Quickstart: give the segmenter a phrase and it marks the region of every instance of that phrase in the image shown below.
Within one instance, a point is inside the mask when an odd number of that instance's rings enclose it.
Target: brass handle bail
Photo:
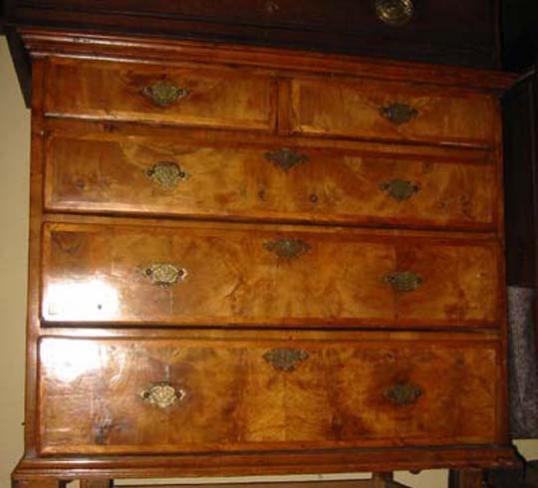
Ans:
[[[152,385],[140,393],[142,400],[161,409],[169,408],[186,397],[186,392],[181,389],[177,389],[167,382],[163,382]]]
[[[419,114],[418,110],[411,106],[407,104],[401,103],[393,103],[386,106],[380,107],[379,112],[381,116],[388,120],[395,125],[399,126],[409,122],[413,119],[417,117]]]
[[[142,89],[142,94],[152,101],[157,106],[165,108],[188,96],[190,92],[185,88],[180,88],[173,83],[167,80],[160,80]]]
[[[274,241],[269,241],[264,243],[264,248],[268,251],[275,253],[280,258],[292,260],[308,252],[311,248],[309,244],[300,239],[292,239],[286,238]]]
[[[407,293],[412,292],[416,290],[422,286],[424,280],[419,274],[409,271],[405,271],[401,272],[387,273],[383,278],[383,281],[391,286],[396,292],[403,293]]]
[[[393,179],[388,181],[382,182],[379,186],[380,190],[384,191],[392,198],[398,202],[401,202],[407,200],[420,191],[420,186],[413,182],[405,180],[399,179]]]
[[[421,387],[412,383],[400,382],[386,389],[384,393],[385,397],[395,405],[400,406],[410,405],[414,403],[422,396],[423,392]]]
[[[275,369],[287,372],[294,371],[300,363],[305,361],[309,358],[309,354],[305,350],[286,348],[274,349],[267,352],[263,355],[264,360],[272,365]]]
[[[402,26],[408,23],[413,18],[415,11],[413,0],[375,0],[374,5],[376,14],[379,20],[388,25],[395,27]]]
[[[144,276],[148,279],[155,285],[163,287],[168,287],[186,279],[188,273],[186,269],[170,263],[154,263],[140,268],[140,270]]]
[[[288,171],[297,166],[301,164],[309,161],[309,157],[305,154],[302,154],[292,149],[286,148],[282,148],[277,150],[269,152],[265,154],[266,159],[271,162],[276,166],[285,171]]]
[[[171,161],[160,161],[149,168],[145,170],[145,175],[155,183],[165,189],[170,189],[176,187],[180,181],[185,181],[189,178],[189,174],[175,162]]]

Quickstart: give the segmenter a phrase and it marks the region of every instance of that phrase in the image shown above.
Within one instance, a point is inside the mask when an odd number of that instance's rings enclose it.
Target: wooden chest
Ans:
[[[13,475],[16,481],[38,485],[44,479],[141,477],[186,475],[299,473],[500,466],[512,463],[507,433],[506,386],[506,338],[499,96],[511,79],[501,74],[257,48],[33,31],[22,33],[33,58],[32,201],[28,344],[26,454]]]

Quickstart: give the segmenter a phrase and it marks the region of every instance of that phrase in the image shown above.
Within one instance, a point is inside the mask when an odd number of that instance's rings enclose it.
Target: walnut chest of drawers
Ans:
[[[511,80],[497,73],[256,48],[52,32],[25,31],[22,38],[33,56],[32,195],[27,383],[26,452],[13,477],[18,484],[77,478],[165,477],[188,475],[261,474],[500,466],[511,462],[506,419],[506,345],[499,95]]]

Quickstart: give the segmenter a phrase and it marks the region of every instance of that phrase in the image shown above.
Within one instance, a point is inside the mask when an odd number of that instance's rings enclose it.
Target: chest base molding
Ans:
[[[518,460],[512,446],[476,446],[467,448],[423,448],[373,449],[298,451],[293,453],[287,452],[245,453],[210,455],[154,456],[110,457],[88,458],[84,460],[67,458],[41,459],[23,458],[13,473],[13,481],[49,478],[61,479],[94,478],[118,479],[125,478],[153,478],[162,476],[165,471],[167,477],[257,475],[262,467],[265,475],[307,474],[349,472],[385,472],[401,470],[449,469],[508,467],[518,465]]]

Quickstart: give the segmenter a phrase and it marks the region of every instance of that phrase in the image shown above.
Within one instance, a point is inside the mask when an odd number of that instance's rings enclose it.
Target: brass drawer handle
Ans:
[[[414,291],[421,287],[423,283],[423,279],[420,275],[413,272],[407,271],[402,272],[397,272],[386,274],[383,279],[384,282],[392,286],[393,289],[397,292],[405,293]]]
[[[169,408],[177,402],[183,400],[187,393],[183,390],[174,388],[172,385],[166,382],[165,382],[155,384],[144,390],[140,393],[140,397],[146,402],[159,408],[164,409]]]
[[[311,248],[309,244],[299,239],[281,239],[276,241],[269,241],[264,243],[264,248],[269,251],[275,253],[278,257],[286,259],[294,259],[308,252]]]
[[[163,287],[168,287],[186,279],[188,274],[187,270],[181,267],[168,263],[155,263],[141,268],[143,275],[149,279],[155,285]]]
[[[184,181],[189,178],[189,174],[177,164],[175,162],[167,161],[160,161],[145,171],[145,175],[154,182],[165,189],[170,189],[176,187],[180,181]]]
[[[404,25],[410,21],[414,15],[415,11],[413,0],[375,0],[374,4],[376,13],[378,19],[387,24],[393,26],[400,26]]]
[[[413,119],[418,116],[419,113],[417,109],[414,108],[409,105],[401,103],[393,103],[389,105],[384,106],[379,109],[380,115],[396,125],[401,125],[409,122]]]
[[[142,94],[151,100],[156,105],[162,107],[166,107],[173,104],[189,95],[189,90],[185,88],[181,88],[169,81],[162,80],[145,87],[142,91]]]
[[[384,393],[385,397],[393,403],[394,405],[401,406],[409,405],[415,403],[422,396],[423,392],[422,388],[420,386],[410,383],[397,383],[391,387],[386,389]]]
[[[272,365],[275,369],[287,372],[294,371],[300,363],[305,361],[309,358],[309,354],[306,351],[297,349],[276,349],[266,352],[263,356],[264,360]]]
[[[407,200],[416,193],[420,192],[420,186],[417,184],[410,181],[399,179],[395,179],[383,182],[378,186],[381,190],[386,192],[390,197],[399,202]]]
[[[280,6],[275,2],[271,0],[267,0],[264,5],[263,8],[266,13],[270,15],[272,15],[278,12],[280,8]]]
[[[288,171],[298,165],[309,161],[309,157],[305,154],[298,153],[297,151],[287,148],[283,148],[274,151],[268,152],[265,155],[266,159],[284,171]]]

